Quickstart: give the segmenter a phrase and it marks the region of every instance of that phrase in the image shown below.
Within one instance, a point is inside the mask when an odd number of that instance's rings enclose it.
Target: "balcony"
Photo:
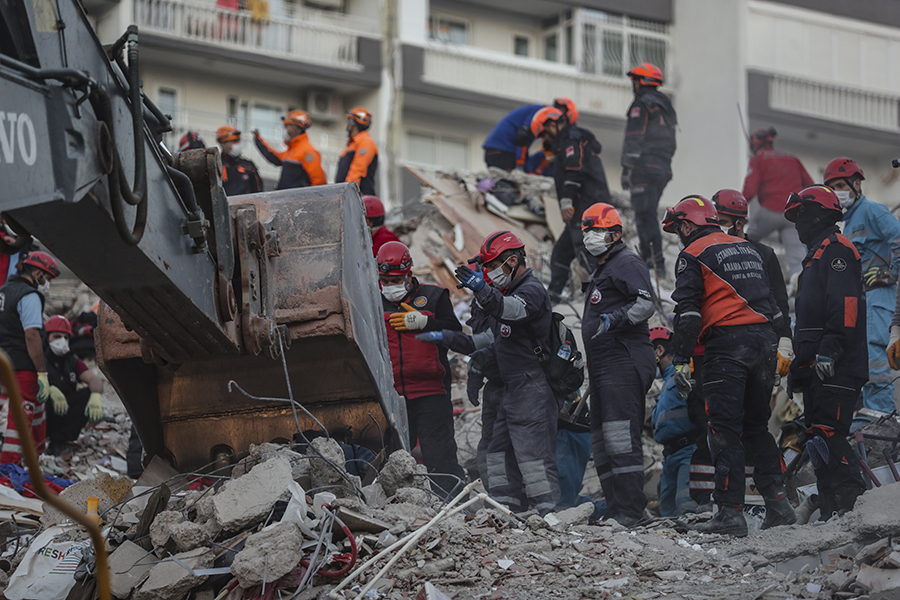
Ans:
[[[173,40],[197,42],[222,49],[236,50],[266,57],[278,57],[361,74],[366,66],[360,59],[360,40],[378,40],[379,23],[357,17],[298,8],[292,17],[273,17],[268,20],[254,20],[251,11],[232,11],[189,0],[134,0],[135,18],[143,33],[156,34]]]

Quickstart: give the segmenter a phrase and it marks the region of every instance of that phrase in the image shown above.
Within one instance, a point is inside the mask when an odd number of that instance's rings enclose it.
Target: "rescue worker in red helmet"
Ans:
[[[207,147],[201,135],[197,132],[190,131],[181,137],[179,141],[178,152],[183,152],[192,149],[202,149]]]
[[[671,160],[676,148],[677,116],[669,98],[658,89],[663,82],[663,73],[658,67],[650,63],[642,63],[627,73],[632,83],[634,99],[626,113],[627,120],[624,138],[621,162],[622,170],[621,183],[623,190],[629,191],[640,243],[640,253],[650,268],[654,268],[658,277],[665,278],[665,267],[657,212],[659,200],[668,182],[672,177]]]
[[[814,183],[801,162],[796,156],[775,150],[773,146],[777,133],[774,127],[756,129],[750,136],[750,149],[753,155],[750,160],[742,191],[743,196],[751,203],[755,196],[759,202],[759,208],[753,211],[752,218],[747,227],[747,238],[753,240],[764,240],[772,234],[777,232],[778,237],[785,250],[787,272],[786,279],[801,271],[805,248],[797,237],[796,232],[789,222],[785,220],[783,215],[785,198]]]
[[[327,179],[321,164],[321,156],[309,139],[307,131],[311,126],[311,118],[304,110],[292,110],[282,120],[285,131],[283,140],[287,147],[284,151],[276,151],[261,136],[258,130],[253,131],[256,147],[266,160],[274,165],[283,167],[275,189],[299,188],[327,184]]]
[[[64,316],[52,316],[44,324],[47,339],[44,353],[50,385],[50,398],[54,409],[47,411],[47,436],[49,440],[47,454],[58,455],[65,450],[67,443],[76,440],[88,420],[94,423],[99,422],[103,416],[102,402],[103,384],[102,378],[94,375],[81,359],[68,347],[72,334],[72,326]],[[79,382],[88,385],[80,390],[77,386]]]
[[[221,126],[216,133],[216,139],[221,147],[221,157],[223,169],[222,178],[224,191],[228,197],[245,194],[263,192],[262,182],[255,164],[242,156],[241,132],[230,126]]]
[[[454,497],[453,491],[466,476],[456,460],[457,448],[454,435],[453,410],[450,396],[451,374],[446,348],[417,340],[416,335],[423,332],[447,330],[460,331],[462,327],[455,315],[448,290],[438,286],[419,283],[411,271],[413,264],[408,247],[398,241],[389,241],[381,247],[376,258],[388,343],[393,369],[395,390],[405,399],[409,427],[411,448],[419,441],[424,462],[435,483],[443,489],[442,495]]]
[[[627,249],[623,239],[623,225],[617,210],[609,204],[597,203],[585,209],[580,222],[586,250],[592,256],[595,267],[586,288],[582,325],[582,332],[591,389],[591,430],[594,461],[608,507],[606,517],[630,528],[642,519],[647,500],[643,492],[644,476],[642,441],[646,394],[653,382],[656,365],[653,348],[650,343],[647,320],[655,312],[649,270],[642,259]]]
[[[550,351],[551,303],[547,291],[526,265],[524,244],[510,231],[497,231],[484,239],[480,253],[483,269],[474,270],[467,266],[457,267],[456,276],[463,286],[471,290],[480,306],[500,323],[499,334],[494,340],[493,348],[505,387],[500,399],[487,456],[487,470],[493,497],[518,512],[533,508],[543,515],[555,509],[560,496],[556,458],[556,428],[558,409],[556,398],[547,380],[541,357]]]
[[[667,212],[662,229],[678,235],[684,246],[676,262],[676,286],[672,296],[676,317],[672,346],[676,387],[686,397],[692,388],[689,361],[699,340],[705,343],[704,380],[703,388],[708,416],[708,441],[715,470],[715,489],[713,499],[720,509],[711,521],[695,526],[698,531],[739,536],[747,536],[747,526],[743,511],[745,483],[745,452],[755,464],[753,478],[766,503],[766,518],[761,528],[796,522],[794,512],[786,497],[782,458],[772,436],[768,431],[769,405],[776,367],[777,337],[773,330],[773,322],[783,317],[774,302],[762,258],[751,243],[725,234],[720,230],[717,212],[712,202],[700,196],[688,196]]]
[[[378,165],[378,149],[369,132],[372,120],[372,115],[365,107],[357,106],[347,111],[347,123],[346,130],[348,138],[347,145],[342,152],[339,160],[335,179],[335,183],[356,182],[362,195],[376,195],[375,179]]]
[[[374,255],[377,256],[380,249],[384,244],[391,241],[396,242],[400,242],[399,238],[390,230],[384,225],[385,219],[385,209],[383,204],[380,199],[374,196],[369,195],[361,197],[364,204],[367,227],[369,227],[372,237]]]
[[[839,199],[833,190],[823,185],[815,185],[789,196],[784,213],[786,219],[794,223],[800,240],[809,248],[799,280],[795,303],[796,317],[794,343],[795,358],[791,366],[789,389],[803,393],[805,423],[808,427],[806,449],[816,475],[821,519],[828,520],[835,513],[843,513],[853,508],[856,498],[866,489],[857,459],[848,441],[854,408],[862,387],[869,377],[866,326],[866,303],[859,252],[851,241],[840,233],[837,223],[843,216]]]
[[[600,156],[601,144],[590,131],[571,124],[559,109],[547,107],[537,112],[531,126],[534,136],[542,138],[545,144],[551,145],[552,151],[557,158],[554,167],[554,178],[559,205],[566,228],[555,244],[551,256],[551,277],[549,292],[553,301],[558,301],[569,278],[571,262],[577,258],[589,273],[593,270],[593,262],[585,250],[581,227],[581,216],[588,207],[599,202],[609,202],[610,196],[603,164]]]
[[[46,425],[45,404],[49,398],[50,388],[42,341],[43,319],[42,315],[49,282],[60,274],[56,260],[45,251],[32,251],[22,262],[22,267],[18,275],[11,276],[0,289],[0,348],[6,352],[12,364],[21,393],[25,411],[38,454],[43,452],[46,440]],[[0,457],[0,463],[21,463],[22,458],[20,440],[10,410]]]

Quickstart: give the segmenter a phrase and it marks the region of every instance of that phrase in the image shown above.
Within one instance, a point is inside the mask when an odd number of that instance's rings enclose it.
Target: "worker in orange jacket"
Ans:
[[[327,179],[321,164],[321,156],[309,140],[306,131],[311,125],[311,119],[305,111],[295,110],[288,113],[283,119],[285,130],[284,141],[287,146],[286,150],[280,152],[275,150],[262,138],[257,130],[253,131],[257,148],[266,160],[277,166],[282,166],[282,171],[276,189],[283,189],[304,187],[327,184]]]
[[[375,186],[375,175],[378,164],[378,149],[368,130],[372,121],[371,113],[363,107],[354,107],[347,112],[347,126],[348,142],[339,159],[335,183],[350,182],[357,182],[361,195],[376,195]]]

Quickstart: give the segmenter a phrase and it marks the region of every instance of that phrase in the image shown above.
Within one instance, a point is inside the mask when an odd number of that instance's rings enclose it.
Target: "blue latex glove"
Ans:
[[[419,334],[415,336],[416,340],[423,342],[437,344],[443,341],[443,331],[433,331]]]
[[[464,265],[457,268],[455,274],[456,278],[460,281],[463,286],[477,293],[485,286],[484,277],[482,271],[476,271],[467,266]]]
[[[674,378],[677,390],[682,397],[687,398],[692,390],[694,382],[691,377],[691,369],[689,363],[675,365],[675,373]]]
[[[834,360],[829,357],[821,355],[817,355],[814,365],[815,372],[819,379],[824,381],[825,377],[834,377]]]
[[[602,314],[599,325],[596,332],[591,339],[595,339],[609,330],[610,326],[610,317],[606,314]]]

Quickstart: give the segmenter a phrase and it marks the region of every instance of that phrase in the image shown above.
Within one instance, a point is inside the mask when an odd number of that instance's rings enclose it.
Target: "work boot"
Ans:
[[[748,533],[747,525],[741,505],[735,507],[725,506],[720,506],[718,511],[710,521],[694,526],[694,530],[703,533],[730,535],[737,537],[746,537]]]
[[[764,499],[766,508],[766,515],[763,523],[760,529],[766,529],[777,526],[794,524],[797,519],[793,508],[787,498],[784,486],[783,484],[777,484],[765,489],[760,488],[760,492]]]

